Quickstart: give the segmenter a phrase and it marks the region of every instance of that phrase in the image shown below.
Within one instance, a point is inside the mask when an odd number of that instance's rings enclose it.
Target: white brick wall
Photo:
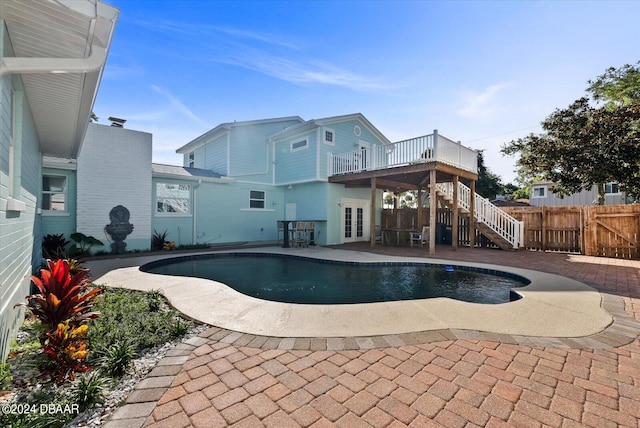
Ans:
[[[151,232],[152,194],[152,135],[144,132],[90,123],[78,157],[77,178],[77,231],[97,238],[105,243],[104,251],[112,251],[103,230],[110,222],[109,213],[114,206],[123,205],[131,212],[130,223],[134,224],[134,230],[126,239],[127,251],[149,248]]]

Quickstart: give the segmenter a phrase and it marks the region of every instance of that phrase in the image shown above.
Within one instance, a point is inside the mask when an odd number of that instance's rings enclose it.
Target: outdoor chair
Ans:
[[[428,246],[429,240],[429,226],[424,226],[421,232],[419,233],[415,232],[410,234],[410,246],[413,247],[414,242],[416,243],[420,243],[420,246],[423,246],[425,242],[426,242]]]
[[[284,222],[282,221],[277,221],[277,245],[280,245],[280,235],[282,232],[282,238],[284,241]]]
[[[311,221],[306,223],[305,228],[305,246],[308,247],[312,242],[315,246],[315,222]]]
[[[306,246],[306,231],[305,222],[301,221],[297,221],[293,230],[293,244],[297,247]]]

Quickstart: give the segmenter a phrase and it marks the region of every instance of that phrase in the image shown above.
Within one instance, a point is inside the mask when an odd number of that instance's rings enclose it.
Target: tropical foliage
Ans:
[[[52,363],[43,369],[43,374],[51,377],[59,385],[69,378],[72,382],[75,378],[74,372],[85,372],[92,368],[84,363],[88,356],[88,351],[85,339],[89,327],[85,324],[75,328],[71,326],[69,320],[62,323],[58,324],[57,329],[46,333],[46,341],[43,347],[43,352],[50,357]]]
[[[100,312],[90,312],[94,300],[103,290],[99,288],[89,289],[89,283],[86,277],[86,271],[82,270],[72,275],[70,271],[70,266],[67,260],[60,259],[55,261],[47,260],[48,269],[41,269],[40,276],[32,275],[32,281],[40,293],[27,296],[28,304],[19,304],[25,306],[38,318],[52,330],[56,329],[61,322],[70,321],[72,326],[77,326],[86,320],[96,318]]]
[[[592,106],[588,97],[580,98],[564,109],[557,109],[542,122],[543,133],[538,135],[532,134],[504,145],[501,152],[508,155],[519,155],[518,167],[530,177],[538,177],[556,183],[553,191],[561,196],[572,194],[597,185],[599,190],[599,203],[604,203],[604,183],[617,182],[622,190],[635,199],[640,197],[640,62],[636,65],[625,65],[619,69],[611,68],[594,81],[590,81],[587,91],[592,94],[593,99],[604,104]]]

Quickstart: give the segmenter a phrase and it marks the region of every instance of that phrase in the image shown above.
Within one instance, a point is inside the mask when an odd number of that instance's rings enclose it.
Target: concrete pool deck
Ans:
[[[503,271],[524,277],[532,281],[528,286],[516,289],[523,299],[503,304],[478,304],[443,298],[360,304],[318,305],[282,303],[254,298],[240,293],[222,283],[206,279],[154,274],[141,271],[137,265],[112,270],[93,280],[98,284],[104,283],[111,287],[131,288],[144,291],[152,289],[161,290],[173,306],[188,317],[203,323],[247,334],[277,337],[356,337],[389,335],[448,329],[477,330],[492,333],[524,336],[575,337],[589,336],[602,331],[614,321],[601,306],[602,297],[596,290],[584,284],[566,277],[525,269],[476,263],[458,262],[454,265]],[[293,255],[317,259],[356,262],[419,262],[452,265],[448,260],[400,257],[320,247],[312,248],[290,248],[267,247],[258,249],[218,251],[215,253],[261,253]],[[167,256],[139,258],[141,263],[167,258]]]
[[[617,426],[638,428],[640,414],[640,261],[535,252],[512,252],[462,248],[455,252],[438,247],[438,257],[450,261],[497,264],[563,275],[596,288],[602,295],[602,304],[615,321],[601,333],[585,337],[560,338],[495,334],[472,330],[451,329],[365,338],[283,338],[251,335],[213,327],[171,350],[135,389],[104,428],[159,427],[330,427],[468,426],[507,427],[517,426],[592,427]],[[89,263],[97,278],[112,268],[139,265],[141,257]],[[380,256],[425,257],[427,250],[381,246],[372,251]],[[371,252],[366,244],[340,246],[350,251]]]

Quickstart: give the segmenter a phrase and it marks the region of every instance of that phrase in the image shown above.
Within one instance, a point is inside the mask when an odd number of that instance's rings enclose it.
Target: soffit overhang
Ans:
[[[0,4],[0,16],[4,21],[13,52],[4,52],[0,72],[4,76],[19,75],[23,82],[26,98],[32,113],[42,152],[47,155],[75,159],[80,149],[94,104],[119,13],[118,9],[95,0],[3,0]]]

